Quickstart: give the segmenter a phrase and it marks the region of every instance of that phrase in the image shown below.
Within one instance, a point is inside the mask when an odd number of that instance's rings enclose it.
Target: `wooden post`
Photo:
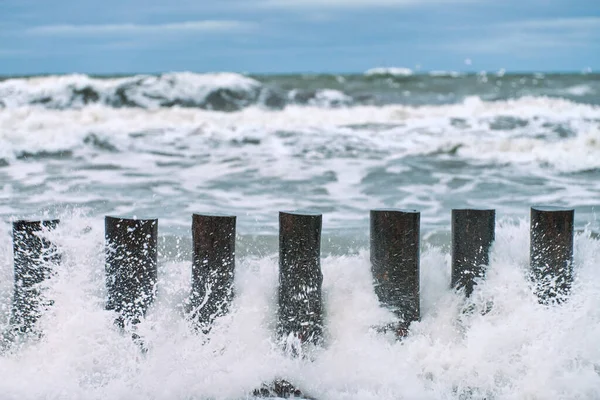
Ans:
[[[14,283],[14,293],[11,317],[11,325],[15,332],[26,333],[31,332],[44,307],[50,305],[51,301],[45,302],[40,298],[41,294],[39,286],[51,273],[50,264],[58,264],[61,258],[53,244],[38,234],[43,230],[53,230],[59,224],[59,220],[29,221],[23,220],[13,222]]]
[[[317,213],[285,212],[279,212],[279,316],[278,332],[281,337],[287,338],[291,335],[299,339],[301,343],[320,344],[322,337],[323,320],[321,291],[323,278],[320,265],[320,246],[322,223],[322,215]]]
[[[210,329],[210,325],[214,319],[227,313],[231,301],[233,297],[233,286],[235,266],[235,249],[236,217],[223,215],[201,214],[194,214],[192,220],[193,252],[192,279],[192,291],[190,297],[190,316],[206,334]]]
[[[122,326],[128,321],[134,324],[138,323],[154,300],[157,275],[157,249],[158,219],[129,219],[106,216],[105,221],[106,259],[106,280],[108,295],[106,308],[118,312],[120,317],[116,322]]]
[[[486,268],[489,264],[489,253],[491,246],[495,239],[495,209],[452,209],[452,271],[451,286],[458,289],[464,289],[465,295],[470,296],[475,285],[475,280],[484,276]]]
[[[572,261],[573,257],[574,222],[574,210],[565,208],[538,206],[531,207],[530,244],[530,260],[532,277],[534,281],[535,289],[541,303],[545,304],[564,301],[570,292],[573,279]]]
[[[420,319],[420,289],[419,274],[420,252],[419,248],[420,238],[420,212],[413,210],[379,209],[370,211],[371,230],[370,235],[371,252],[370,254],[375,292],[381,303],[393,311],[401,321],[396,329],[398,334],[402,336],[406,334],[410,323]]]

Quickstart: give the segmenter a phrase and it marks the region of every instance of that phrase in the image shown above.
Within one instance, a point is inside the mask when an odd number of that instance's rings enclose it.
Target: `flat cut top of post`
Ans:
[[[231,214],[217,213],[193,213],[193,216],[198,217],[213,217],[220,218],[218,217],[227,218],[236,218],[236,216]]]
[[[322,214],[318,212],[308,211],[298,211],[294,210],[296,211],[280,211],[279,214],[297,215],[302,216],[321,216]]]
[[[495,209],[489,208],[469,207],[467,208],[453,208],[452,211],[465,212],[471,211],[480,212],[490,212],[495,211]]]
[[[156,218],[139,218],[135,216],[131,217],[119,216],[105,216],[105,219],[119,220],[126,221],[138,221],[147,222],[154,221],[158,221],[158,219]]]
[[[419,213],[419,211],[414,209],[409,209],[389,208],[376,208],[378,209],[373,209],[370,211],[375,212],[392,212],[411,213]]]
[[[13,225],[25,225],[36,224],[40,224],[44,223],[45,224],[58,223],[61,221],[58,219],[51,219],[37,220],[22,219],[18,220],[12,221]]]
[[[537,205],[530,208],[533,210],[545,212],[567,212],[574,211],[574,209],[570,208],[554,206]]]
[[[21,220],[13,221],[12,228],[14,232],[36,232],[41,231],[45,229],[51,230],[55,228],[59,225],[60,221],[59,219],[54,219],[52,220]]]

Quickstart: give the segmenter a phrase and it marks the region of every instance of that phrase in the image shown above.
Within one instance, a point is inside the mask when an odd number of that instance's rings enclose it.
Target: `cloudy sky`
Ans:
[[[581,71],[588,68],[600,71],[600,0],[170,0],[0,0],[0,74],[23,74],[75,72],[99,74],[176,71],[229,71],[258,73],[323,72],[361,72],[374,66],[395,66],[421,70],[492,71],[504,68],[508,71]]]

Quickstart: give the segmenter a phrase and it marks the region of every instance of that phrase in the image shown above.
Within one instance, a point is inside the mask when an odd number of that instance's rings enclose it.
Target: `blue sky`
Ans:
[[[404,67],[423,70],[486,71],[581,71],[585,69],[600,70],[600,0],[244,0],[95,0],[0,0],[0,74],[70,73],[74,72],[98,74],[177,71],[227,71],[256,73],[325,72],[362,72],[375,66]]]

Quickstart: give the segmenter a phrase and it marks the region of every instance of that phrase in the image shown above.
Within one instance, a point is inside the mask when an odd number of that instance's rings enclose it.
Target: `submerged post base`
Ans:
[[[396,335],[398,340],[401,340],[409,335],[409,327],[406,323],[400,322],[391,323],[384,325],[372,327],[376,332],[382,334],[386,334],[392,331]]]
[[[293,398],[311,400],[315,400],[314,398],[304,395],[302,391],[286,380],[282,379],[278,379],[268,385],[264,383],[260,388],[253,391],[252,395],[256,397],[270,397],[289,398]]]

